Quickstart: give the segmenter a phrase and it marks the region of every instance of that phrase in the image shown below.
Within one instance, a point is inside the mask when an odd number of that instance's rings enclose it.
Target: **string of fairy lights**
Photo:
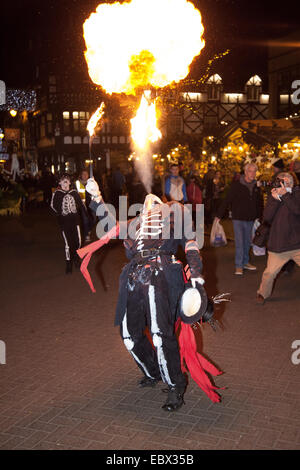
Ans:
[[[181,81],[180,84],[176,83],[173,83],[164,88],[168,90],[174,91],[179,87],[186,87],[186,88],[190,87],[194,89],[198,88],[204,85],[207,81],[210,75],[211,69],[214,62],[218,60],[223,58],[230,53],[230,49],[225,50],[225,51],[217,53],[210,59],[208,61],[205,71],[201,77],[197,79],[187,78]],[[187,109],[193,112],[194,108],[189,102],[176,99],[172,101],[168,100],[168,106],[172,107],[178,109],[176,110]],[[163,98],[159,97],[158,101],[165,104]]]
[[[6,96],[5,103],[0,106],[0,111],[14,110],[19,111],[34,111],[36,107],[37,103],[37,96],[35,91],[33,90],[9,89],[9,87],[6,91]]]

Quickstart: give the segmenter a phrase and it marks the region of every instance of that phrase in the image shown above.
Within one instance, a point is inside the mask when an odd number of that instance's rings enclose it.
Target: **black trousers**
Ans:
[[[138,366],[146,376],[153,378],[161,378],[163,382],[170,386],[176,386],[184,388],[186,383],[186,379],[181,370],[179,349],[177,340],[174,329],[174,319],[171,311],[167,284],[162,271],[158,270],[152,271],[148,268],[143,267],[140,273],[136,273],[134,278],[129,278],[127,288],[127,309],[121,325],[121,335],[125,345],[133,357]],[[145,326],[148,326],[155,349],[154,349],[145,333]]]
[[[73,261],[76,257],[76,252],[81,246],[81,237],[80,226],[75,223],[65,223],[67,224],[61,225],[61,229],[64,242],[65,246],[65,257],[66,261]]]

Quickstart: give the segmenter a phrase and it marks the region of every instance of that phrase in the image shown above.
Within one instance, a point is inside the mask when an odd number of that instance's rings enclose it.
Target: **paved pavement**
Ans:
[[[93,295],[78,270],[71,277],[64,274],[63,249],[55,219],[45,211],[37,210],[18,219],[1,218],[0,223],[1,259],[1,294],[0,339],[6,343],[6,364],[0,365],[0,449],[91,449],[114,450],[281,449],[300,449],[300,366],[292,363],[292,342],[300,339],[299,303],[300,299],[300,270],[279,279],[272,300],[262,307],[255,304],[255,294],[265,263],[265,257],[256,259],[258,273],[246,272],[242,278],[233,275],[233,242],[226,247],[215,249],[205,246],[203,254],[207,288],[210,294],[232,292],[232,302],[221,308],[217,315],[225,329],[214,333],[208,325],[196,332],[199,349],[225,372],[215,380],[216,386],[223,387],[221,404],[212,404],[191,379],[185,397],[185,405],[176,413],[167,413],[160,408],[165,399],[161,385],[149,390],[139,389],[137,384],[140,374],[121,342],[118,330],[113,325],[117,293],[118,275],[126,259],[118,241],[94,255],[91,264],[91,271],[97,290]],[[105,292],[100,281],[101,271],[108,286]]]

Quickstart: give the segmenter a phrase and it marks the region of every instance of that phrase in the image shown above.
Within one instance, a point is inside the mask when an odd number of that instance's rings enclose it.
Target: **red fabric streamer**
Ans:
[[[192,378],[213,402],[220,402],[221,398],[216,391],[220,388],[213,386],[205,371],[214,376],[217,376],[223,374],[218,369],[200,354],[197,351],[197,347],[194,333],[191,326],[184,323],[179,319],[176,325],[176,331],[181,323],[181,329],[179,337],[179,341],[181,362],[181,367],[183,372],[189,372]]]
[[[220,388],[213,386],[205,371],[214,376],[222,375],[222,372],[220,371],[199,353],[197,351],[197,347],[194,333],[191,325],[183,323],[179,317],[176,324],[176,332],[181,324],[181,329],[178,340],[180,348],[181,368],[183,372],[189,372],[193,379],[212,401],[216,403],[221,401],[221,397],[214,391]],[[190,278],[190,271],[187,264],[183,272],[185,283],[189,282]]]
[[[119,226],[118,224],[112,228],[109,232],[100,239],[76,251],[81,259],[83,259],[80,269],[81,272],[88,283],[93,293],[97,292],[96,291],[87,268],[91,258],[92,254],[104,245],[108,243],[112,238],[117,238],[119,234]]]

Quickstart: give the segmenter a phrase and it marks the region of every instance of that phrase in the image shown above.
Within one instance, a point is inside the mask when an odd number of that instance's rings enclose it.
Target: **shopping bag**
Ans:
[[[266,248],[264,247],[258,247],[258,246],[253,244],[252,247],[253,254],[256,256],[265,256],[266,254]]]
[[[252,250],[254,255],[257,256],[265,256],[266,254],[266,247],[264,246],[259,246],[255,244],[255,242],[257,239],[257,235],[259,231],[259,227],[261,227],[261,224],[258,219],[256,219],[253,226],[252,237]],[[260,244],[260,240],[258,243]]]
[[[215,219],[212,226],[210,238],[210,242],[211,246],[215,247],[219,247],[227,245],[227,241],[226,237],[225,232],[222,225],[221,225],[219,220]]]

